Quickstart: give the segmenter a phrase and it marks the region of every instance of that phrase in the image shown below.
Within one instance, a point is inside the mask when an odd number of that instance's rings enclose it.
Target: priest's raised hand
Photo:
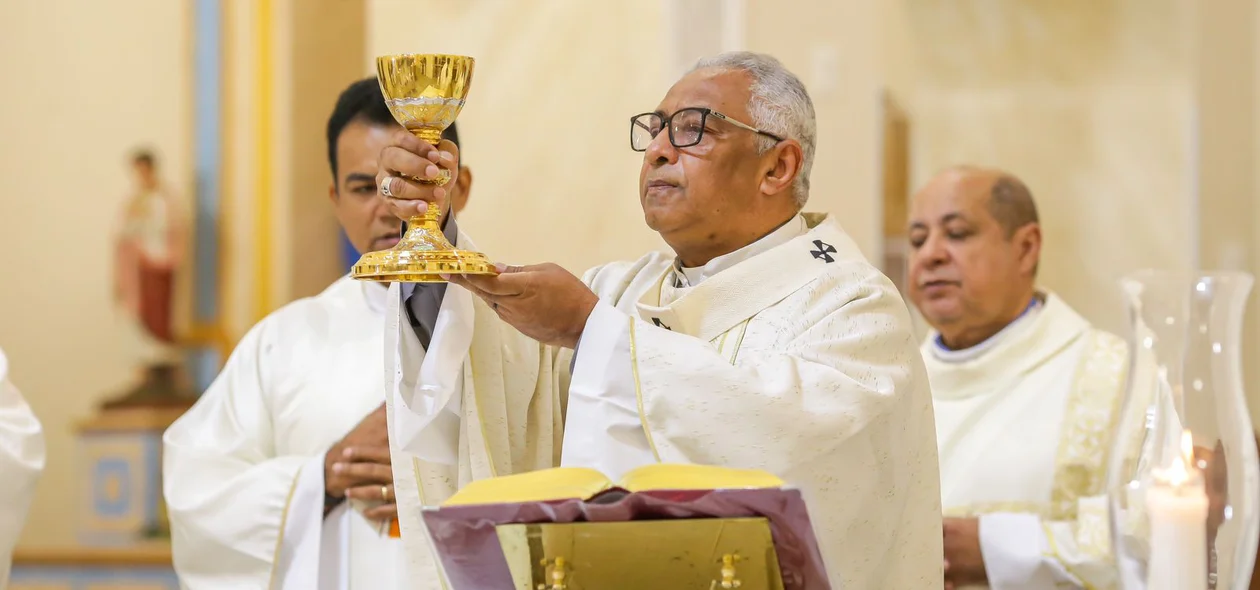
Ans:
[[[381,151],[377,184],[389,207],[394,215],[404,220],[422,214],[430,203],[442,204],[444,211],[450,205],[446,201],[449,192],[445,187],[423,181],[436,179],[442,170],[448,171],[453,179],[458,175],[459,147],[445,138],[436,146],[414,137],[410,132],[401,129],[393,136],[393,143]]]
[[[393,480],[388,441],[386,409],[384,405],[370,414],[339,442],[330,449],[325,457],[325,487],[326,493],[325,514],[346,498],[381,504],[364,510],[364,516],[372,520],[387,521],[397,517],[397,508],[394,501]]]

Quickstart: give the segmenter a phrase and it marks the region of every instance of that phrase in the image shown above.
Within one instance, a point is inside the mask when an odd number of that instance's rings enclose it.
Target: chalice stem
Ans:
[[[408,219],[408,230],[396,248],[417,248],[421,250],[454,250],[454,245],[448,241],[442,231],[439,220],[440,206],[435,203],[429,203],[428,208],[421,214]]]

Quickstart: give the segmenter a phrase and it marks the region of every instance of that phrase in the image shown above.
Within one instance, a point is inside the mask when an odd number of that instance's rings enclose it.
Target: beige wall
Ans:
[[[1115,282],[1125,271],[1146,266],[1188,268],[1194,264],[1191,154],[1192,97],[1189,86],[1189,35],[1176,0],[1118,0],[1058,3],[990,0],[948,1],[916,1],[908,14],[916,73],[910,104],[913,139],[913,183],[916,187],[941,168],[962,162],[1003,167],[1025,179],[1038,201],[1045,237],[1040,279],[1090,319],[1120,334],[1127,334],[1127,317]]]
[[[130,150],[140,144],[153,146],[161,159],[163,175],[179,195],[190,198],[189,18],[186,2],[142,0],[87,2],[80,0],[11,0],[0,3],[0,75],[6,90],[0,94],[0,230],[0,267],[6,271],[0,282],[0,345],[10,358],[12,377],[45,425],[49,455],[47,471],[41,480],[23,541],[38,544],[70,542],[73,538],[73,512],[80,479],[75,477],[71,428],[76,420],[86,418],[103,398],[115,395],[137,378],[111,302],[112,234],[122,204],[132,187],[127,158]]]

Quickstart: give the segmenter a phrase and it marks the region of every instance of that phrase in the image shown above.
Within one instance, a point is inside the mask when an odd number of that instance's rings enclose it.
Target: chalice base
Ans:
[[[393,248],[364,254],[352,268],[353,279],[379,282],[438,283],[447,282],[440,275],[497,275],[496,267],[482,253],[457,249],[442,235],[435,211],[409,220],[409,230]]]

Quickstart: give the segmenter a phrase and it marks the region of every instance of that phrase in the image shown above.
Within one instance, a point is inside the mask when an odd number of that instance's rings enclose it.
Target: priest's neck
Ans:
[[[938,332],[937,344],[946,350],[959,351],[976,347],[990,340],[1033,311],[1044,302],[1044,296],[1039,293],[1031,293],[1025,298],[1021,298],[1021,303],[1017,306],[1012,306],[980,321],[962,321],[940,326]]]
[[[785,217],[775,217],[768,223],[763,219],[744,227],[729,226],[720,228],[720,231],[686,232],[686,237],[676,234],[667,236],[665,232],[661,232],[662,237],[667,242],[677,255],[680,266],[687,268],[700,268],[726,257],[751,249],[756,249],[759,244],[779,245],[782,240],[778,239],[781,234],[789,240],[807,229],[802,217],[796,211]]]

